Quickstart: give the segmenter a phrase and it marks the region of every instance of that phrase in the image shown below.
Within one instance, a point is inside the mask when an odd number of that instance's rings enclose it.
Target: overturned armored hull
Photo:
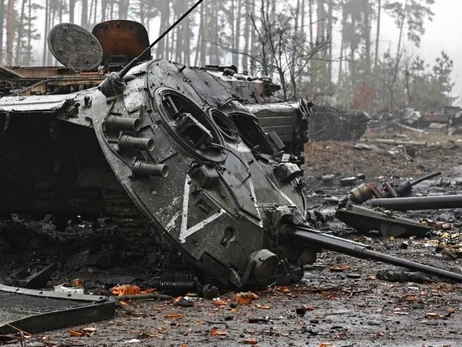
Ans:
[[[308,124],[308,132],[310,141],[358,141],[366,131],[368,122],[371,119],[369,115],[363,111],[357,110],[343,110],[328,106],[318,105],[314,105],[310,117],[310,121]]]
[[[300,158],[286,152],[284,143],[275,131],[267,133],[262,129],[256,116],[237,97],[232,84],[223,83],[223,79],[202,69],[189,67],[163,60],[151,60],[138,63],[138,58],[117,71],[106,75],[98,86],[71,93],[53,95],[7,96],[0,98],[0,121],[3,128],[0,155],[10,164],[2,173],[4,179],[0,191],[0,201],[10,201],[14,204],[2,203],[0,209],[7,212],[25,209],[54,212],[56,204],[60,205],[56,211],[64,213],[72,211],[105,211],[105,201],[88,197],[102,192],[124,190],[129,199],[146,218],[152,228],[173,246],[201,273],[225,286],[264,286],[271,283],[284,283],[301,280],[304,264],[314,262],[318,251],[325,248],[360,257],[369,257],[460,280],[461,275],[384,255],[367,249],[365,245],[326,235],[310,228],[305,217],[306,205]],[[274,117],[284,113],[284,106],[278,105]]]

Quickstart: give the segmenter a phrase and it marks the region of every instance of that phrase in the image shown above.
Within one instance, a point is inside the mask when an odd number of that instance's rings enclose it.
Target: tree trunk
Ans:
[[[18,36],[16,47],[15,58],[15,62],[17,65],[21,65],[21,58],[20,60],[21,54],[21,50],[23,42],[22,38],[23,36],[24,29],[25,23],[24,24],[25,16],[25,7],[27,0],[22,0],[21,10],[19,20],[19,22],[17,26],[17,38]]]
[[[251,35],[250,48],[249,46],[251,56],[255,56],[256,52],[256,47],[257,37],[256,39],[257,34],[256,33],[254,28],[250,33]],[[256,74],[256,63],[255,59],[250,59],[250,74],[252,75]],[[255,9],[255,1],[257,0],[250,0],[251,2],[251,11]],[[248,12],[249,14],[252,12]]]
[[[127,19],[128,15],[128,11],[130,3],[130,1],[128,0],[119,0],[119,18],[123,19]],[[86,0],[82,0],[84,1]]]
[[[407,10],[408,0],[406,0],[404,5],[403,12],[401,20],[400,25],[399,37],[397,50],[396,59],[395,69],[392,82],[391,84],[390,103],[390,109],[394,111],[394,87],[397,80],[399,68],[400,63],[401,53],[402,38],[404,30],[404,26],[407,14]]]
[[[182,40],[183,36],[183,28],[184,22],[180,22],[182,23],[179,23],[175,30],[176,30],[175,51],[175,61],[179,63],[182,63],[183,44]],[[179,18],[181,16],[182,2],[185,0],[176,0],[174,7],[175,18]]]
[[[250,2],[249,0],[245,2],[245,13],[246,13],[244,25],[244,45],[242,57],[242,68],[244,72],[248,72],[249,67],[248,64],[248,59],[250,40],[250,15],[251,11]]]
[[[309,19],[309,31],[310,37],[309,35],[310,40],[310,44],[313,43],[313,26],[312,28],[313,22],[313,14],[312,1],[314,0],[308,0]]]
[[[170,1],[168,0],[162,0],[161,9],[160,21],[160,25],[159,36],[167,29],[168,21],[168,19],[170,15],[169,10],[169,5]],[[165,58],[166,56],[166,49],[168,49],[168,46],[166,46],[166,40],[164,37],[157,45],[156,54],[158,58]]]
[[[98,0],[95,0],[94,13],[93,20],[93,24],[96,24],[97,22],[97,14],[98,10],[97,12],[98,6]]]
[[[183,63],[184,65],[189,66],[191,65],[191,56],[190,58],[191,52],[190,43],[191,39],[190,32],[191,32],[190,27],[190,22],[191,20],[189,16],[184,19],[183,26],[183,55],[184,53]]]
[[[107,0],[102,0],[101,3],[101,22],[107,21],[106,20],[107,5],[107,3],[108,5]]]
[[[338,79],[338,83],[340,83],[342,76],[343,70],[342,68],[344,63],[343,61],[344,57],[345,45],[345,30],[347,23],[347,15],[345,9],[345,0],[342,0],[340,4],[342,6],[340,6],[342,13],[342,31],[341,40],[340,59],[339,64]]]
[[[87,29],[88,25],[88,0],[82,0],[82,5],[81,22],[81,26],[86,29]]]
[[[196,51],[194,63],[195,66],[199,66],[198,65],[202,56],[203,44],[203,37],[202,37],[204,29],[203,30],[204,24],[204,7],[206,6],[203,2],[200,6],[199,23],[199,30],[197,38]]]
[[[326,32],[325,27],[325,19],[326,21],[325,15],[324,0],[317,0],[317,39],[325,37]]]
[[[109,19],[112,20],[114,15],[114,12],[115,0],[111,0],[110,7]]]
[[[77,0],[69,0],[69,19],[70,23],[75,23],[75,1]]]
[[[378,0],[377,19],[376,33],[375,52],[374,70],[378,69],[377,68],[379,55],[379,47],[380,35],[381,15],[381,0]]]
[[[6,54],[7,60],[6,58],[7,65],[12,65],[13,59],[13,51],[14,29],[14,25],[15,27],[14,18],[14,0],[8,0],[7,11],[6,34]]]
[[[48,29],[46,33],[47,35],[49,31],[49,29],[50,31],[54,24],[54,20],[55,12],[56,8],[55,7],[56,5],[53,0],[50,0],[49,5],[49,10],[48,25]],[[47,48],[47,46],[46,45],[45,49],[47,52],[47,57],[46,64],[47,66],[51,66],[54,57],[50,53]],[[45,40],[44,40],[45,42],[47,41]]]
[[[327,28],[327,36],[329,40],[332,40],[333,34],[333,0],[329,0],[328,5]],[[328,63],[327,70],[327,79],[328,83],[332,83],[332,70],[333,46],[331,43],[328,48],[328,60],[327,65]]]
[[[364,4],[365,8],[364,10],[365,16],[364,22],[365,28],[365,71],[368,76],[371,70],[371,36],[370,32],[371,32],[370,14],[371,10],[370,5],[370,0],[364,0]]]
[[[32,5],[31,0],[29,0],[28,3],[28,32],[29,34],[27,40],[27,51],[25,59],[25,63],[28,67],[32,65],[32,49],[31,40],[33,27],[32,20]]]
[[[49,16],[49,1],[51,0],[45,0],[45,15],[44,32],[46,36],[49,30],[49,24],[48,20]],[[47,47],[47,41],[45,38],[43,45],[42,65],[46,65],[47,57],[47,52],[48,54]]]
[[[4,19],[5,7],[4,0],[0,0],[0,65],[3,64],[3,49],[4,51],[3,44],[3,36],[4,32],[3,28],[4,24]]]
[[[207,62],[207,49],[209,37],[209,20],[208,22],[209,16],[209,3],[208,1],[204,3],[203,2],[204,10],[204,16],[202,20],[203,22],[203,32],[201,44],[201,57],[200,64],[201,66],[205,66]]]
[[[220,40],[219,35],[220,29],[218,21],[219,20],[218,1],[219,0],[213,0],[213,11],[214,15],[212,16],[213,20],[213,25],[210,27],[213,27],[213,38],[214,42],[211,46],[212,50],[212,55],[214,58],[214,63],[216,64],[220,64],[220,60],[219,51],[218,45],[220,44]]]
[[[95,12],[95,0],[91,0],[89,10],[89,21],[90,23],[93,15],[94,10]]]
[[[240,52],[240,47],[241,27],[242,7],[242,0],[237,0],[237,15],[236,19],[235,36],[235,49]],[[233,60],[233,64],[235,64],[237,68],[239,64],[239,59],[237,55],[236,54]]]

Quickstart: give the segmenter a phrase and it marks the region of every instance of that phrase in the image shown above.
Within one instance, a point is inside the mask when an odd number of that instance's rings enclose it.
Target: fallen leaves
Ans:
[[[133,295],[137,295],[141,294],[141,288],[135,285],[119,285],[121,286],[116,286],[111,289],[111,293],[116,296]]]
[[[228,304],[228,302],[224,300],[217,299],[213,299],[212,302],[213,305],[220,306],[224,306]]]
[[[78,337],[91,336],[96,332],[96,328],[88,327],[87,328],[79,329],[69,329],[68,332],[69,332],[71,336]]]
[[[222,330],[220,330],[216,328],[212,328],[211,331],[211,335],[214,336],[223,336],[223,337],[228,335],[228,333]]]
[[[83,287],[84,285],[84,280],[80,278],[75,278],[77,279],[72,280],[71,285],[73,287]]]
[[[435,313],[426,313],[425,316],[425,318],[436,319],[441,319],[442,317],[442,315]]]
[[[241,292],[236,294],[235,294],[234,298],[237,303],[239,304],[246,305],[250,304],[253,300],[255,300],[259,299],[259,296],[256,294],[252,292]]]
[[[171,313],[173,314],[168,314],[164,315],[164,318],[169,319],[179,319],[183,317],[184,316],[180,313]]]
[[[272,308],[268,305],[263,305],[258,304],[254,305],[254,308],[261,309],[268,309]]]
[[[243,341],[243,344],[250,345],[255,345],[257,344],[257,340],[253,339],[247,339]]]
[[[141,295],[152,294],[156,292],[156,288],[148,288],[143,290],[139,287],[135,285],[131,285],[125,284],[127,285],[122,285],[116,286],[111,289],[111,293],[116,296],[135,295]]]
[[[432,319],[442,319],[450,317],[451,315],[455,313],[455,310],[451,307],[447,309],[447,314],[444,315],[432,312],[429,312],[425,314],[425,318]]]

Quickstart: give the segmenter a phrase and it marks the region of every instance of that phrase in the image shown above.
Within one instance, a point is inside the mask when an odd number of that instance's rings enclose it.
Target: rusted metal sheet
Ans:
[[[111,61],[111,56],[126,56],[126,63],[133,59],[143,52],[149,45],[149,41],[148,34],[144,26],[137,22],[125,20],[113,20],[97,24],[93,29],[92,33],[98,40],[101,44],[103,51],[103,62],[106,67]],[[142,56],[141,60],[150,60],[150,52],[148,51]]]

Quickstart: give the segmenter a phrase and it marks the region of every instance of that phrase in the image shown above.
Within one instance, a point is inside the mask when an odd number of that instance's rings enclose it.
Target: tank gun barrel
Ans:
[[[307,227],[293,226],[288,225],[284,230],[286,236],[292,241],[303,245],[320,247],[359,258],[376,260],[395,265],[400,266],[430,274],[451,279],[457,281],[462,282],[462,274],[459,274],[445,270],[423,264],[403,259],[378,252],[368,249],[366,245],[329,235]]]
[[[375,199],[371,200],[371,205],[375,207],[381,207],[388,208],[394,210],[416,210],[437,209],[460,208],[462,207],[462,195],[445,195],[441,196],[414,197],[398,198],[385,198]]]

